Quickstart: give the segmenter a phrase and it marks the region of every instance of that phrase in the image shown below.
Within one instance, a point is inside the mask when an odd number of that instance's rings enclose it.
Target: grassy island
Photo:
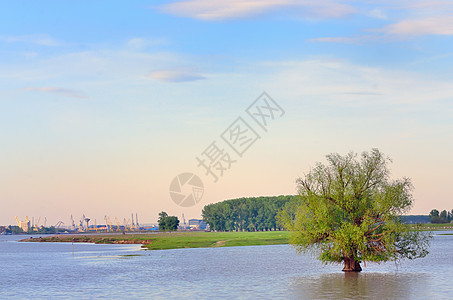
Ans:
[[[191,248],[225,247],[238,246],[269,245],[284,244],[288,243],[289,232],[285,231],[267,231],[263,232],[172,232],[166,233],[136,234],[132,233],[124,234],[87,234],[65,235],[56,235],[48,237],[32,238],[21,240],[28,242],[64,242],[108,244],[142,244],[144,249],[151,250],[163,250],[168,249]]]

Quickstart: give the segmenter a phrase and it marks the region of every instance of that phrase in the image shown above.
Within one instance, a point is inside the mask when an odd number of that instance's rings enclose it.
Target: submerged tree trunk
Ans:
[[[342,271],[347,272],[358,272],[362,271],[362,269],[359,262],[358,262],[353,258],[355,257],[348,257],[344,258],[344,267]]]

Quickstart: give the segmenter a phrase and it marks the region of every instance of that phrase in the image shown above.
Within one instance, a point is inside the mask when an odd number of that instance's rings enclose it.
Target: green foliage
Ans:
[[[276,197],[243,198],[223,201],[218,203],[206,205],[203,209],[202,213],[203,219],[209,226],[211,230],[218,231],[258,231],[281,230],[282,226],[277,222],[276,217],[279,210],[290,203],[299,201],[299,196],[279,196]]]
[[[279,214],[279,218],[292,233],[291,242],[300,252],[313,251],[318,254],[320,261],[338,263],[351,259],[357,262],[366,261],[380,262],[402,258],[411,258],[424,257],[427,253],[427,249],[430,236],[421,232],[408,230],[401,221],[400,216],[409,210],[413,201],[411,194],[412,186],[409,179],[390,180],[388,167],[389,159],[384,157],[378,149],[373,149],[370,153],[364,152],[359,159],[357,155],[353,153],[343,156],[336,154],[331,154],[327,156],[328,165],[319,163],[304,177],[297,180],[299,192],[302,198],[302,203],[294,210],[286,210]]]
[[[53,226],[49,226],[51,227],[42,227],[38,228],[37,234],[54,234],[62,230],[58,230]]]
[[[6,233],[11,234],[19,234],[26,233],[18,226],[10,226],[12,225],[8,226],[5,230]]]
[[[430,221],[430,222],[434,224],[439,223],[450,223],[452,219],[453,209],[451,212],[447,212],[446,209],[439,213],[440,212],[436,209],[432,209],[429,215]]]
[[[162,211],[159,215],[158,223],[159,225],[159,231],[176,231],[179,225],[179,221],[177,217],[175,216],[168,216],[168,214],[167,213]]]

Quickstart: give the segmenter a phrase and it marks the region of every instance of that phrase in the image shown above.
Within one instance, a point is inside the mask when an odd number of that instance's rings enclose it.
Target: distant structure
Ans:
[[[15,220],[20,228],[24,231],[27,232],[30,228],[30,221],[27,215],[25,221],[23,221],[19,220],[19,219],[16,215]]]
[[[201,220],[199,219],[189,219],[188,227],[192,230],[206,230],[207,226],[207,224]]]
[[[73,216],[71,213],[70,219],[71,223],[70,228],[70,230],[74,231],[76,230],[75,223],[73,217]]]
[[[181,225],[185,228],[187,226],[186,221],[184,215],[184,213],[182,213],[183,224]]]
[[[90,218],[85,217],[84,221],[86,222],[86,231],[90,230],[89,229],[89,224]]]
[[[136,213],[136,220],[135,218],[136,223],[136,227],[138,231],[140,230],[140,226],[138,218],[138,213]]]

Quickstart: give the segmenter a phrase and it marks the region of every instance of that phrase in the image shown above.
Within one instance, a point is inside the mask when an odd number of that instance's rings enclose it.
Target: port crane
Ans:
[[[40,227],[39,224],[41,217],[39,217],[37,222],[34,224],[33,229],[33,230],[38,231]]]
[[[136,212],[136,221],[135,219],[136,223],[137,231],[141,230],[140,229],[139,220],[138,219],[138,215]]]
[[[71,230],[74,231],[75,229],[75,224],[72,213],[70,216],[71,226]]]
[[[60,228],[60,226],[64,225],[64,222],[62,221],[58,221],[54,227],[56,228]]]
[[[122,230],[120,228],[120,224],[116,216],[114,219],[114,220],[117,225],[117,231],[118,231]]]
[[[109,217],[108,216],[104,216],[106,217],[104,218],[106,222],[107,230],[108,232],[109,230],[109,232],[113,230],[113,225]]]

